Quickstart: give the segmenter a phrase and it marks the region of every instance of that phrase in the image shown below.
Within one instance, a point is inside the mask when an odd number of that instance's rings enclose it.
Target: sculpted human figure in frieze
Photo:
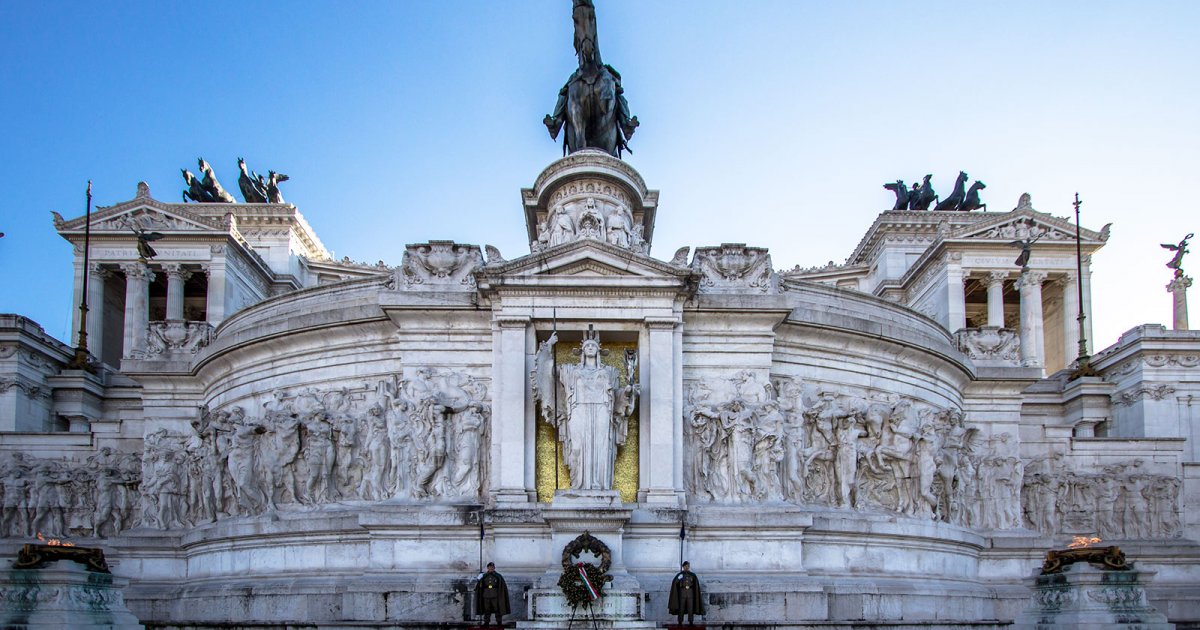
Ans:
[[[557,382],[555,382],[554,347],[558,340],[556,333],[540,345],[532,376],[535,401],[539,402],[543,420],[557,427],[573,489],[592,490],[612,490],[616,448],[624,443],[628,427],[628,418],[633,412],[640,389],[635,381],[621,387],[618,370],[600,362],[600,357],[608,352],[601,348],[598,334],[590,326],[579,348],[572,351],[581,357],[580,364],[557,365]]]

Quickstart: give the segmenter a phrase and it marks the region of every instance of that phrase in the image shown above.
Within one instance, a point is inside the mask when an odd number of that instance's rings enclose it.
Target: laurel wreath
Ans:
[[[589,579],[599,592],[603,587],[604,583],[612,580],[612,576],[606,574],[598,567],[590,563],[580,563],[580,565],[565,567],[557,583],[571,608],[589,604],[592,600],[587,588],[580,578],[577,566],[582,566],[586,572]]]

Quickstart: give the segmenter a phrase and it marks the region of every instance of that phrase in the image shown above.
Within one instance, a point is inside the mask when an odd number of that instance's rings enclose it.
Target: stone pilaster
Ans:
[[[204,270],[207,275],[207,296],[206,309],[208,321],[214,328],[224,321],[226,306],[226,264],[223,257],[213,259]],[[221,248],[221,253],[225,252],[223,246],[215,246]]]
[[[1046,272],[1025,271],[1018,277],[1017,284],[1020,294],[1020,353],[1022,365],[1028,367],[1044,367],[1044,329],[1041,287],[1047,276]]]
[[[121,268],[126,277],[126,291],[124,345],[123,357],[131,357],[135,352],[145,349],[148,326],[148,294],[149,284],[154,277],[154,272],[141,262],[121,264]]]
[[[1173,330],[1188,330],[1189,328],[1186,291],[1192,285],[1193,278],[1183,275],[1179,275],[1172,280],[1167,286],[1167,291],[1173,294]]]
[[[987,287],[988,327],[1004,328],[1003,284],[1008,277],[1008,272],[990,272],[984,279]]]
[[[947,266],[946,274],[948,297],[948,317],[947,322],[948,330],[952,333],[966,327],[965,289],[964,284],[966,277],[961,267],[955,263]]]
[[[678,490],[682,490],[682,480],[675,477],[674,452],[674,437],[677,432],[676,425],[682,423],[682,415],[674,413],[675,366],[674,357],[674,332],[679,323],[677,318],[647,318],[649,345],[648,359],[641,368],[642,379],[642,400],[649,408],[649,449],[642,457],[642,465],[648,468],[645,502],[677,505],[680,500]]]
[[[503,316],[493,321],[493,405],[491,445],[493,467],[490,492],[497,503],[525,503],[529,501],[532,484],[528,470],[532,471],[532,462],[536,449],[527,448],[527,434],[530,428],[526,412],[526,393],[529,389],[526,345],[531,321],[529,317]]]
[[[184,284],[191,275],[190,271],[186,270],[179,264],[170,264],[163,266],[167,277],[167,295],[166,320],[182,320],[184,304]]]

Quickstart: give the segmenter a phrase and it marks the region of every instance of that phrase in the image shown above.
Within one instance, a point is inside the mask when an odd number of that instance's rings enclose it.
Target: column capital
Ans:
[[[1169,292],[1173,293],[1186,291],[1186,289],[1192,286],[1193,280],[1190,276],[1181,275],[1174,278],[1166,287]]]
[[[144,264],[139,262],[120,263],[120,268],[125,274],[127,279],[132,280],[142,280],[148,282],[152,281],[154,277],[154,271]]]
[[[680,321],[679,317],[646,317],[644,321],[647,327],[652,330],[672,330],[679,325]]]
[[[1039,288],[1048,276],[1047,272],[1041,271],[1025,271],[1017,278],[1017,287],[1022,288],[1026,286],[1035,287]]]
[[[94,278],[106,279],[112,275],[111,271],[103,267],[101,263],[91,262],[93,263],[89,263],[89,273]]]
[[[986,286],[990,287],[996,284],[1000,284],[1009,279],[1009,272],[1005,271],[991,271],[983,278]]]
[[[494,321],[498,327],[505,329],[522,328],[528,325],[533,319],[528,316],[502,315],[494,318]]]
[[[164,271],[169,279],[176,279],[184,281],[188,280],[193,275],[192,271],[184,268],[182,264],[176,263],[169,263],[162,266]]]

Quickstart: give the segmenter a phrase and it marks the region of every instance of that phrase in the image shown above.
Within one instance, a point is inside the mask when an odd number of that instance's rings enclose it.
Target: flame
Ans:
[[[36,535],[37,540],[49,546],[55,546],[72,547],[76,546],[74,543],[56,538],[46,538],[40,531]]]
[[[1086,548],[1099,543],[1103,540],[1098,537],[1074,536],[1072,543],[1068,545],[1068,549]]]

